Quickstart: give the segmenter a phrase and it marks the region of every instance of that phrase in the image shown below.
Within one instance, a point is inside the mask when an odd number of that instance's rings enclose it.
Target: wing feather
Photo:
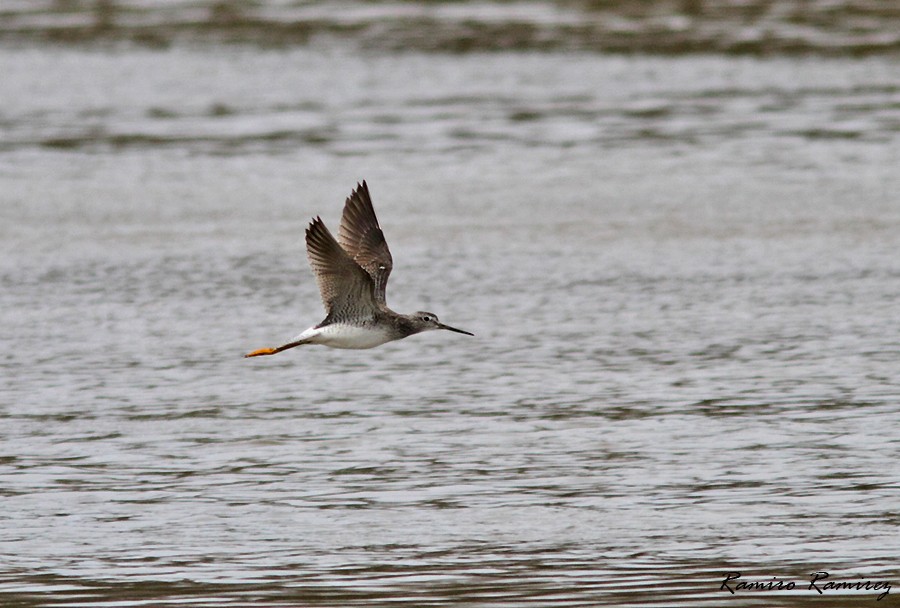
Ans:
[[[335,239],[319,216],[310,223],[306,231],[307,254],[319,288],[322,300],[328,314],[327,318],[352,316],[368,309],[376,309],[373,297],[374,284],[371,276],[351,258]]]
[[[352,260],[368,273],[374,284],[373,298],[378,304],[386,306],[385,292],[387,282],[393,266],[392,257],[374,211],[366,182],[362,181],[346,200],[342,216],[338,237],[340,244]]]

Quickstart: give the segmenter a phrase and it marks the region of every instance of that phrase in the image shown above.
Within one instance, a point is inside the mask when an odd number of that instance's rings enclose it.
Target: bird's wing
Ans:
[[[376,308],[373,296],[374,283],[370,275],[351,258],[335,239],[318,216],[310,224],[306,231],[307,250],[309,261],[316,278],[322,300],[329,317],[352,316]]]
[[[362,181],[346,200],[338,235],[339,242],[353,260],[370,275],[374,283],[374,290],[373,294],[375,301],[381,305],[386,305],[385,298],[386,285],[392,269],[392,257],[374,211],[366,182]]]

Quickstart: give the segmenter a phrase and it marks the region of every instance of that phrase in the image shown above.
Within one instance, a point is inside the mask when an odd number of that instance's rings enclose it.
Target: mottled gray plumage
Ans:
[[[338,234],[339,243],[355,262],[367,272],[374,282],[373,298],[378,305],[386,305],[385,293],[387,281],[393,267],[392,257],[374,211],[366,182],[362,182],[346,201]]]

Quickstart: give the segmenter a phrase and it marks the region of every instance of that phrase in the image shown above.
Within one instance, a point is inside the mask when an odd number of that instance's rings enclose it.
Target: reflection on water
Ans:
[[[827,570],[832,581],[900,581],[896,558],[896,439],[900,212],[897,205],[900,77],[893,59],[630,57],[562,53],[360,54],[324,46],[277,51],[244,46],[97,49],[8,45],[0,59],[0,248],[0,325],[5,329],[0,381],[0,604],[17,606],[274,605],[872,606],[875,590],[809,590],[810,573]],[[321,318],[321,303],[303,254],[302,230],[315,213],[334,226],[354,181],[367,178],[396,261],[389,301],[400,312],[426,308],[477,337],[428,334],[360,353],[308,347],[260,361],[242,359],[248,348],[290,336]],[[720,587],[730,571],[749,581],[797,581],[796,590],[728,592]],[[52,3],[28,17],[39,22],[84,7],[77,3]],[[284,3],[274,13],[325,9]],[[184,15],[189,7],[173,1],[165,15]]]

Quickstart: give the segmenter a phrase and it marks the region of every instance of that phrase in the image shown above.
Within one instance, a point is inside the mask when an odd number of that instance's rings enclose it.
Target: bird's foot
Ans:
[[[250,352],[243,356],[246,358],[259,356],[266,355],[270,355],[274,354],[279,351],[274,348],[263,348]]]

